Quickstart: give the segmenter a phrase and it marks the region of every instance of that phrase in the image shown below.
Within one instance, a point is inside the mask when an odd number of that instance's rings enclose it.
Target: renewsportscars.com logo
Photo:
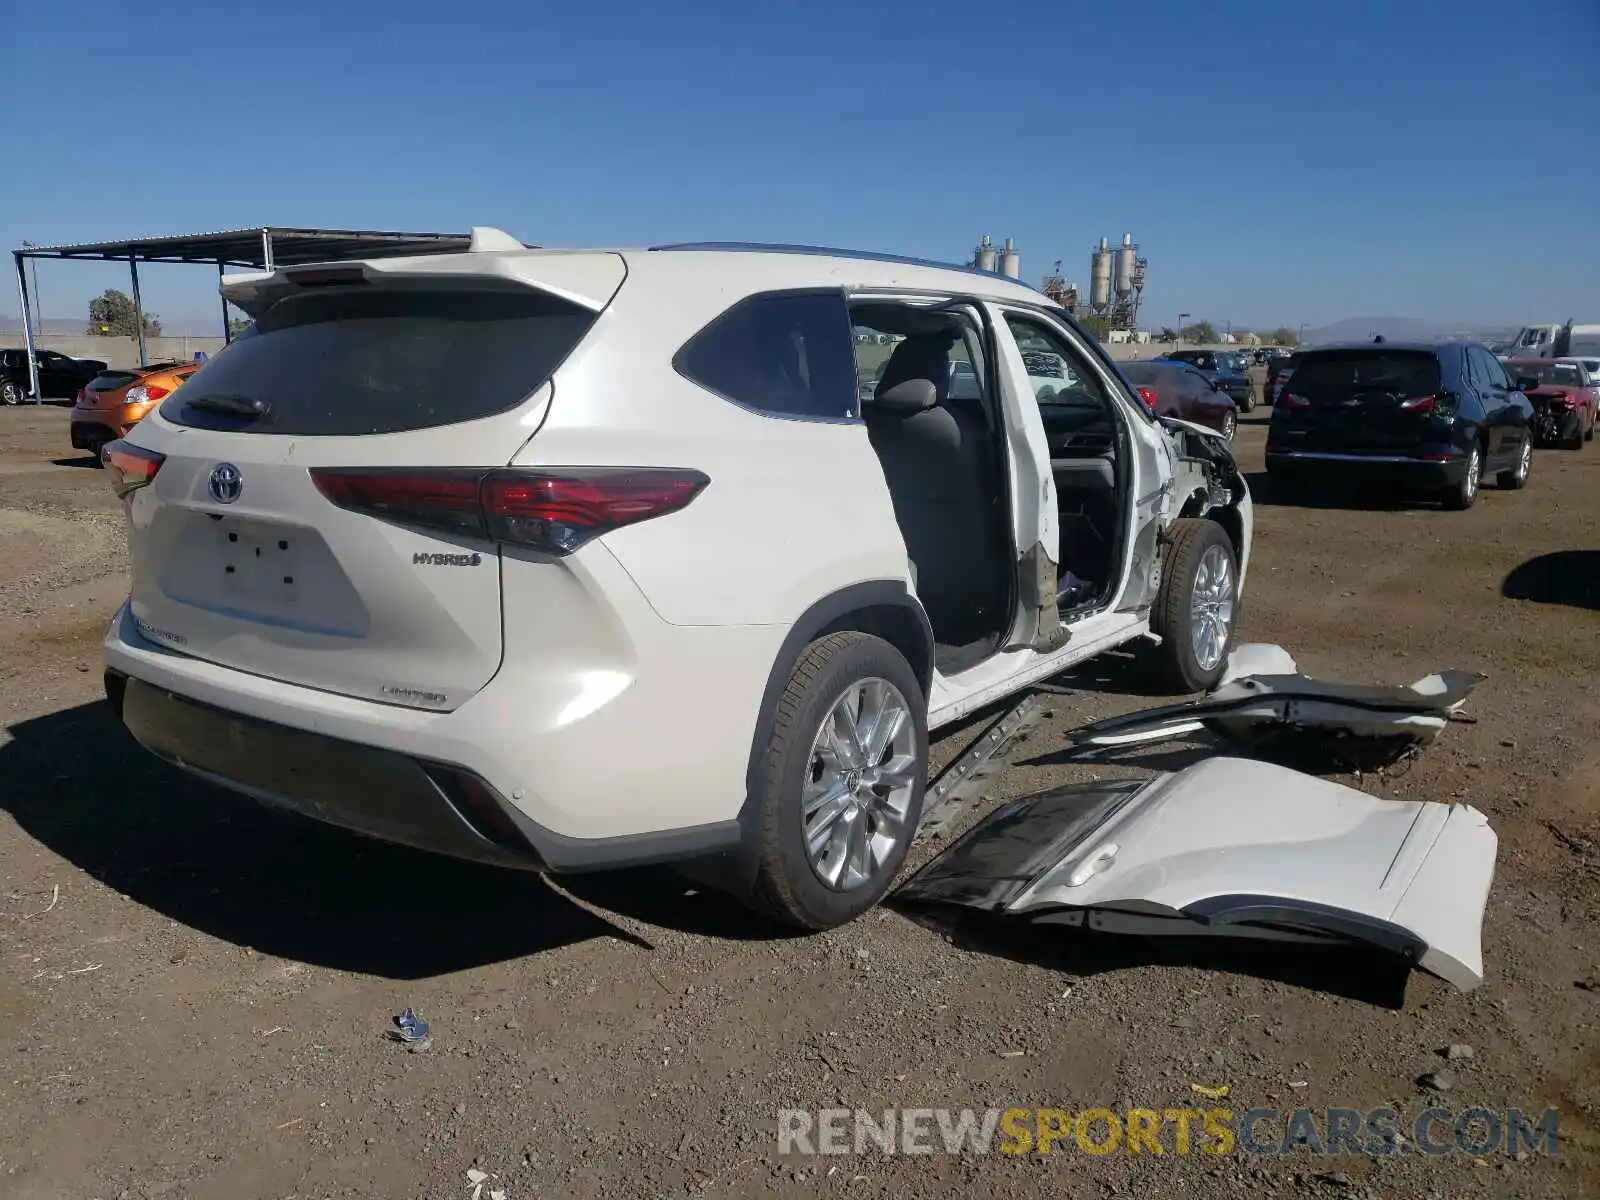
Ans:
[[[1409,1122],[1394,1108],[1254,1109],[1200,1108],[1129,1109],[1121,1114],[1102,1107],[1079,1110],[1016,1107],[1005,1109],[785,1109],[778,1112],[779,1155],[962,1154],[1044,1155],[1057,1152],[1152,1154],[1357,1155],[1420,1154],[1439,1156],[1457,1153],[1473,1156],[1534,1151],[1554,1156],[1558,1149],[1558,1110],[1551,1107],[1533,1115],[1516,1108],[1425,1109]]]

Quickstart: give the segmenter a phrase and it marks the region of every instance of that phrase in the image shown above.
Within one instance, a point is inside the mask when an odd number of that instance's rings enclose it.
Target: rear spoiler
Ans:
[[[355,261],[315,263],[225,275],[218,289],[222,297],[255,320],[277,301],[310,289],[381,283],[389,279],[479,281],[528,286],[593,312],[603,311],[618,289],[626,270],[621,256],[610,252],[570,253],[533,251],[498,231],[474,230],[472,246],[466,251]]]

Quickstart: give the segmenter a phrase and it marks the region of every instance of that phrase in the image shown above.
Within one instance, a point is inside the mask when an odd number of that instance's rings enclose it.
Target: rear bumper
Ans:
[[[93,448],[92,441],[97,438],[102,441],[108,438],[115,439],[125,436],[126,428],[114,423],[108,418],[103,419],[91,412],[82,412],[74,410],[70,427],[71,445],[74,449],[88,450]]]
[[[1440,460],[1393,454],[1269,449],[1265,457],[1268,471],[1273,473],[1354,477],[1376,477],[1406,486],[1442,488],[1460,483],[1467,469],[1465,457]]]
[[[259,801],[370,835],[463,858],[572,872],[707,856],[739,845],[750,746],[763,688],[784,631],[773,626],[675,627],[658,622],[649,645],[639,645],[631,679],[609,686],[609,673],[543,659],[515,667],[510,645],[501,672],[455,711],[434,712],[340,695],[253,675],[188,655],[144,637],[126,604],[113,619],[103,647],[109,690],[133,736],[160,758]]]

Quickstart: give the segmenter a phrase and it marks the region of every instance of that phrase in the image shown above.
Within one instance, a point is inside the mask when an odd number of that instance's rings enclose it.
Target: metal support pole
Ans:
[[[14,260],[17,276],[24,332],[25,345],[29,369],[30,393],[36,404],[42,400],[37,361],[35,354],[35,341],[27,283],[25,260],[21,252],[14,252]]]
[[[145,339],[144,324],[137,269],[137,259],[130,250],[129,257],[133,303],[134,301],[140,366],[145,368],[148,364]]]
[[[270,271],[275,269],[273,254],[273,244],[270,229],[262,228],[263,261],[265,269]]]
[[[220,289],[224,278],[224,264],[220,259],[217,264],[219,280],[219,295],[221,302],[225,346],[231,343],[229,308],[227,298],[221,295]]]

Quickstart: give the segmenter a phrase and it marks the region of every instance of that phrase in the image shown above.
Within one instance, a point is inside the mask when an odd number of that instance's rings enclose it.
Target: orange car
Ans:
[[[179,387],[204,364],[196,362],[163,362],[140,368],[106,368],[78,393],[71,420],[71,446],[99,457],[106,444],[123,436],[159,402]]]

